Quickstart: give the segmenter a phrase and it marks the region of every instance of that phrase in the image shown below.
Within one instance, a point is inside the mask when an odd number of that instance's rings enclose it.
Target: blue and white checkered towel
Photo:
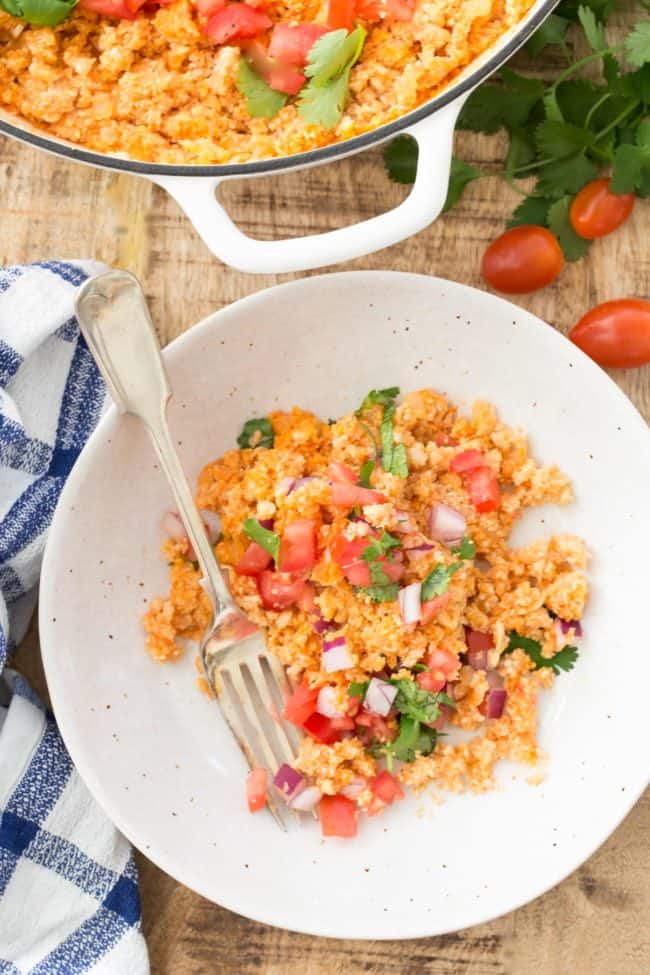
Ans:
[[[146,947],[140,929],[140,908],[135,864],[130,846],[96,805],[71,763],[53,720],[21,676],[5,667],[8,654],[23,637],[36,602],[37,584],[46,534],[63,484],[102,411],[106,391],[72,314],[75,290],[100,264],[51,262],[0,269],[0,975],[145,975],[149,970]]]

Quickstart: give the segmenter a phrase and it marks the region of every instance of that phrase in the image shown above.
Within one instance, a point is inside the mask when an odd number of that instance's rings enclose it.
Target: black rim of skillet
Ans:
[[[199,166],[158,164],[120,158],[61,143],[35,132],[29,131],[0,119],[0,133],[66,158],[104,168],[135,173],[140,175],[229,177],[278,172],[322,163],[346,156],[384,141],[427,117],[482,81],[495,71],[516,52],[552,11],[560,0],[546,0],[520,31],[516,32],[507,44],[496,52],[479,68],[457,84],[451,86],[417,109],[394,121],[357,137],[299,154],[240,164]]]

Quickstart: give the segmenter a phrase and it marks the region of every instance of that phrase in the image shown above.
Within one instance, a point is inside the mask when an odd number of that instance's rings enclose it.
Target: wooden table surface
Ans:
[[[182,887],[139,854],[144,924],[154,975],[465,975],[646,975],[650,969],[650,794],[646,794],[599,852],[557,888],[525,907],[497,921],[456,934],[406,942],[354,942],[323,940],[272,929],[232,914]],[[247,276],[224,267],[212,257],[172,199],[145,180],[75,165],[5,139],[0,142],[0,192],[3,203],[0,259],[5,264],[52,258],[95,258],[133,271],[142,279],[163,341],[171,340],[209,312],[292,276]],[[223,194],[237,223],[250,235],[272,238],[323,231],[376,214],[378,196],[385,207],[396,205],[404,191],[385,180],[379,152],[371,152],[306,172],[232,183]],[[390,249],[346,265],[346,269],[392,269],[439,275],[482,288],[478,269],[484,245],[500,231],[516,197],[498,178],[471,185],[458,207],[424,232]],[[648,297],[650,266],[648,239],[650,201],[644,201],[623,230],[594,245],[588,259],[566,267],[557,284],[517,302],[565,332],[586,309],[599,301],[622,296]],[[488,168],[504,156],[502,140],[460,134],[456,148],[464,158]],[[647,418],[650,414],[650,367],[611,374]],[[44,694],[35,624],[17,655],[17,665]]]

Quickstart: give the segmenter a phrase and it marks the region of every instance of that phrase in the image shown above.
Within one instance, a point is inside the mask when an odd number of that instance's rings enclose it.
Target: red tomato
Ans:
[[[314,44],[323,34],[327,32],[327,28],[314,24],[300,24],[295,26],[279,23],[274,26],[270,41],[268,52],[269,56],[289,65],[300,67],[306,66],[309,53]]]
[[[335,795],[331,796],[323,796],[319,804],[319,814],[321,822],[322,835],[348,838],[355,837],[357,830],[357,806],[355,802],[342,795]]]
[[[334,461],[329,464],[328,470],[331,480],[338,483],[342,482],[345,483],[356,484],[358,480],[358,475],[348,466],[339,462]]]
[[[291,696],[287,700],[282,715],[284,719],[297,726],[302,727],[305,721],[309,719],[316,711],[318,695],[318,689],[311,689],[307,683],[303,682],[294,690]]]
[[[331,487],[332,493],[332,504],[348,507],[361,506],[384,503],[386,499],[381,492],[369,489],[345,482],[334,482]]]
[[[370,543],[374,535],[348,540],[343,533],[339,533],[334,540],[329,549],[332,558],[335,562],[343,567],[350,565],[360,559],[361,554]]]
[[[315,602],[316,590],[312,583],[308,582],[305,582],[303,591],[296,601],[296,604],[300,610],[308,614],[314,612],[316,608]]]
[[[331,719],[315,711],[302,725],[303,729],[312,737],[323,744],[331,744],[341,739],[341,729],[335,726],[333,722],[341,719]]]
[[[261,597],[264,608],[279,611],[294,605],[304,594],[305,582],[301,579],[295,579],[290,575],[265,569],[257,578],[258,591]]]
[[[427,663],[430,669],[440,671],[447,677],[453,677],[459,669],[461,665],[457,656],[450,651],[443,648],[436,648],[430,652],[427,658]]]
[[[200,13],[208,17],[222,9],[226,6],[226,0],[193,0],[193,4]]]
[[[396,733],[389,725],[385,718],[370,712],[362,708],[356,716],[355,721],[356,725],[362,728],[366,728],[370,730],[371,736],[381,742],[389,741],[395,739]]]
[[[485,466],[485,460],[483,455],[479,450],[471,449],[462,452],[454,456],[449,465],[451,470],[457,473],[463,473],[476,468]]]
[[[442,434],[435,437],[435,441],[436,445],[441,446],[457,446],[458,440],[450,435]]]
[[[500,491],[497,478],[493,471],[487,467],[480,467],[467,472],[465,476],[471,500],[477,511],[484,513],[496,510],[499,506],[500,496]]]
[[[79,7],[83,9],[88,10],[109,18],[117,18],[131,20],[135,19],[137,10],[144,4],[144,0],[135,7],[126,0],[79,0]]]
[[[466,627],[465,632],[465,636],[468,648],[471,652],[478,652],[490,650],[494,647],[494,643],[490,634],[479,631]]]
[[[347,566],[343,570],[345,576],[352,585],[366,587],[371,585],[372,581],[369,566],[365,561],[360,560]],[[389,562],[387,559],[383,558],[379,560],[382,569],[391,582],[396,582],[403,576],[405,569],[403,564],[396,562]]]
[[[586,239],[594,239],[607,235],[619,227],[628,219],[634,207],[635,199],[634,193],[616,195],[609,190],[609,178],[595,180],[585,185],[575,197],[570,208],[570,221],[576,233]]]
[[[327,20],[328,26],[332,29],[344,28],[350,31],[353,26],[354,0],[329,0],[328,7],[328,16]]]
[[[281,572],[300,572],[311,569],[316,561],[316,542],[315,538],[316,528],[315,522],[307,519],[298,519],[286,524],[281,540],[279,562],[279,568]]]
[[[429,623],[448,603],[451,595],[447,592],[430,600],[426,601],[421,604],[421,616],[420,623],[423,625]]]
[[[243,2],[229,3],[229,4],[210,17],[203,29],[204,33],[218,44],[225,44],[232,40],[249,38],[257,36],[272,26],[272,21],[267,15]]]
[[[383,771],[370,780],[368,784],[371,791],[386,804],[391,804],[395,799],[399,800],[404,798],[404,793],[397,779],[389,771]]]
[[[564,263],[563,253],[555,236],[547,228],[530,225],[515,227],[506,231],[489,245],[484,254],[481,268],[481,272],[487,283],[497,290],[507,293],[527,293],[543,287],[550,283],[559,275]]]
[[[289,94],[297,94],[306,80],[304,74],[290,65],[282,63],[270,57],[263,45],[258,41],[251,41],[242,46],[246,57],[253,70],[274,90]]]
[[[387,17],[400,21],[409,21],[412,19],[416,5],[416,0],[386,0]]]
[[[348,715],[331,718],[330,720],[332,728],[340,732],[347,731],[354,731],[355,727],[355,722],[353,717]]]
[[[650,302],[639,299],[619,299],[597,305],[581,318],[569,333],[569,339],[601,366],[607,367],[630,368],[640,366],[650,361]]]
[[[247,799],[249,811],[253,813],[263,809],[266,804],[267,782],[267,773],[265,768],[256,767],[251,770],[247,779]]]
[[[369,21],[378,21],[384,17],[386,12],[386,6],[384,0],[355,0],[354,5],[354,12],[357,16]]]
[[[422,689],[434,693],[440,691],[445,687],[447,680],[442,672],[429,670],[417,674],[416,681]]]
[[[249,576],[257,576],[268,567],[272,559],[272,555],[255,542],[251,542],[243,555],[235,567],[235,571],[240,575]]]

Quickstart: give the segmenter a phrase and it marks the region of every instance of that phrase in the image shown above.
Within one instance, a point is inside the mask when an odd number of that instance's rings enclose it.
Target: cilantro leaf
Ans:
[[[587,183],[597,176],[598,171],[595,165],[585,156],[584,152],[580,152],[562,159],[555,160],[541,169],[535,188],[535,194],[541,196],[549,196],[555,198],[566,193],[572,194],[576,193]]]
[[[589,146],[593,140],[591,133],[587,130],[563,121],[546,120],[539,125],[535,132],[535,139],[542,155],[557,158],[563,158]]]
[[[634,67],[640,67],[650,61],[650,21],[646,20],[636,23],[632,31],[626,37],[624,41],[624,47],[626,58],[629,64]]]
[[[383,745],[372,747],[371,752],[378,757],[385,757],[388,769],[392,770],[394,760],[405,762],[413,762],[418,755],[429,755],[434,749],[437,742],[437,732],[433,729],[421,725],[420,722],[403,715],[399,723],[399,732],[397,738]]]
[[[460,114],[458,122],[459,128],[489,134],[495,133],[502,127],[511,128],[523,125],[527,122],[533,109],[543,96],[544,86],[540,80],[525,78],[504,67],[499,74],[502,84],[483,84],[469,96]]]
[[[423,723],[430,723],[436,721],[440,714],[440,705],[443,703],[454,708],[454,702],[443,692],[431,692],[423,689],[414,681],[406,679],[401,679],[391,682],[399,689],[394,701],[394,706],[401,714]]]
[[[536,147],[534,139],[529,132],[520,127],[509,130],[510,137],[508,153],[506,158],[505,169],[506,178],[512,179],[516,174],[518,168],[524,166],[535,158],[536,154]]]
[[[447,566],[441,563],[435,566],[427,576],[422,584],[421,591],[421,601],[425,602],[437,596],[443,595],[446,591],[450,583],[452,575],[457,571],[463,567],[461,562],[457,562]]]
[[[458,555],[461,559],[465,560],[474,559],[476,552],[476,546],[473,540],[469,536],[465,535],[461,540],[460,545],[451,549],[451,551]]]
[[[366,37],[366,30],[359,26],[349,34],[343,29],[328,32],[320,37],[313,45],[309,52],[305,73],[310,80],[300,91],[297,106],[299,114],[310,124],[317,124],[327,128],[333,128],[338,124],[348,101],[350,71],[360,56]]]
[[[615,4],[615,0],[562,0],[555,11],[572,22],[579,22],[579,11],[580,7],[585,7],[593,11],[599,21],[605,24],[613,9]]]
[[[392,418],[395,411],[395,404],[394,399],[385,405],[383,418],[380,427],[381,457],[382,467],[388,472],[404,478],[408,476],[408,464],[405,444],[394,444]]]
[[[400,392],[400,387],[390,387],[379,390],[372,390],[368,393],[355,413],[356,416],[358,417],[366,410],[375,405],[389,406],[394,405],[394,402]]]
[[[550,14],[541,25],[533,34],[525,46],[526,50],[531,57],[536,57],[545,46],[556,45],[563,45],[569,24],[569,20],[556,14]]]
[[[535,665],[535,670],[544,667],[550,667],[557,676],[562,671],[571,671],[578,657],[578,651],[576,647],[567,645],[549,658],[542,656],[541,645],[538,641],[523,636],[512,630],[509,634],[509,643],[504,653],[509,653],[516,649],[521,649],[528,655]]]
[[[391,602],[397,600],[399,591],[399,587],[397,583],[389,583],[385,585],[374,585],[367,587],[357,587],[357,591],[365,594],[374,602],[380,603],[385,602]]]
[[[510,219],[507,224],[507,228],[523,225],[533,224],[538,225],[545,226],[547,214],[552,200],[546,197],[532,195],[525,198],[514,211]]]
[[[246,57],[242,54],[239,62],[236,85],[239,92],[244,96],[248,113],[255,118],[274,118],[287,102],[287,95],[274,90],[253,70]]]
[[[447,196],[443,208],[442,213],[446,212],[456,204],[462,195],[467,185],[483,175],[480,170],[466,162],[457,158],[456,156],[452,156],[451,166]]]
[[[390,469],[391,474],[404,478],[408,477],[409,470],[406,449],[404,443],[396,443],[393,448]]]
[[[18,17],[30,23],[41,26],[53,27],[66,20],[79,0],[0,0],[0,8],[13,16]]]
[[[362,682],[351,682],[347,692],[349,696],[357,698],[364,699],[369,683],[369,681],[364,681]]]
[[[606,42],[604,28],[602,24],[597,20],[595,12],[592,8],[581,5],[578,9],[578,18],[582,27],[587,40],[593,51],[600,51],[606,47]]]
[[[650,118],[640,123],[636,132],[636,144],[625,143],[617,148],[614,155],[613,169],[610,187],[613,193],[617,194],[634,191],[643,186],[644,182],[650,179]]]
[[[269,448],[273,447],[274,441],[274,434],[272,426],[267,417],[261,418],[253,418],[245,422],[241,432],[237,439],[238,446],[242,449],[256,448],[257,447]]]
[[[369,563],[376,561],[386,555],[394,548],[402,548],[402,541],[385,530],[384,530],[380,538],[370,542],[362,552],[360,558]]]
[[[417,168],[418,152],[418,142],[410,135],[399,135],[384,148],[383,157],[386,170],[389,177],[392,181],[404,184],[412,184],[415,180]]]
[[[565,196],[552,204],[548,211],[547,222],[548,228],[554,233],[558,240],[567,261],[572,262],[581,258],[588,251],[591,241],[581,237],[574,230],[569,217],[569,213],[571,202],[571,197]]]
[[[280,537],[274,532],[263,527],[257,518],[248,518],[244,520],[243,529],[244,534],[259,545],[272,556],[277,567],[279,558],[280,542]]]
[[[359,480],[359,485],[369,489],[371,488],[370,477],[375,467],[375,460],[369,460],[363,464],[360,471]]]

